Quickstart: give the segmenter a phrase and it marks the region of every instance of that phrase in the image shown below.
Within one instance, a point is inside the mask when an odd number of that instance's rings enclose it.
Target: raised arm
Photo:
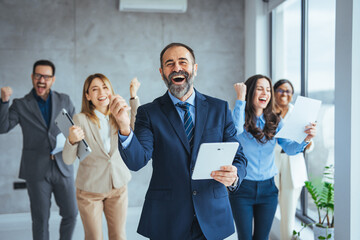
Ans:
[[[298,143],[289,139],[279,138],[277,140],[279,144],[285,152],[289,155],[294,155],[304,151],[304,150],[310,142],[312,138],[316,136],[316,123],[312,123],[305,127],[305,131],[304,132],[308,134],[302,143]],[[279,124],[279,128],[280,130],[283,124],[282,120]]]
[[[237,134],[241,134],[244,130],[245,119],[246,93],[246,85],[243,83],[237,83],[233,85],[237,96],[235,106],[232,115],[236,130],[237,130]]]
[[[140,101],[138,95],[137,97],[137,92],[140,87],[141,84],[136,77],[132,79],[130,83],[130,103],[131,111],[130,116],[131,114],[130,125],[132,129],[134,129],[135,121],[138,107],[140,106]]]
[[[152,133],[148,125],[148,121],[145,113],[141,110],[141,106],[138,110],[136,122],[136,136],[131,130],[130,125],[130,119],[128,113],[129,108],[125,100],[119,95],[116,95],[112,97],[110,105],[110,110],[115,118],[118,125],[119,131],[119,141],[118,145],[119,151],[125,163],[130,170],[136,171],[142,168],[149,160],[152,153],[152,141],[148,144],[141,141],[141,145],[138,139],[137,136],[146,142],[147,141],[141,138],[144,137],[149,139],[153,139]],[[151,147],[151,151],[145,150],[147,147]],[[145,146],[148,146],[143,148],[142,144]]]
[[[139,107],[136,119],[136,125],[132,139],[129,145],[125,149],[122,145],[121,141],[119,139],[119,150],[122,157],[124,161],[130,170],[135,171],[140,169],[145,166],[152,157],[154,141],[153,133],[151,129],[150,121],[147,113],[143,107]]]
[[[13,103],[11,107],[9,109],[9,101],[13,91],[10,87],[5,87],[1,88],[1,93],[0,114],[0,133],[7,133],[19,123],[19,115],[16,107],[16,103]]]

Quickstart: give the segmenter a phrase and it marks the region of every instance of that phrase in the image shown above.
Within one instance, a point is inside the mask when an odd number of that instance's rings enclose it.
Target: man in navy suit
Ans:
[[[119,96],[114,96],[110,108],[119,126],[119,150],[124,161],[131,170],[136,171],[145,166],[152,158],[153,172],[138,228],[138,233],[151,239],[181,240],[192,239],[223,239],[234,233],[234,227],[232,214],[228,198],[228,190],[234,191],[245,176],[247,162],[240,145],[231,166],[223,166],[221,170],[212,172],[213,179],[207,180],[191,180],[192,172],[201,143],[212,142],[238,142],[235,128],[227,102],[204,95],[194,89],[193,83],[197,70],[193,49],[181,43],[172,43],[165,47],[160,56],[160,73],[168,89],[166,93],[152,102],[139,107],[137,113],[134,134],[129,126],[130,121],[127,112],[127,105],[124,99]],[[194,126],[193,139],[187,137],[188,130],[185,130],[183,120],[189,117],[189,112]],[[176,103],[189,103],[188,113]]]

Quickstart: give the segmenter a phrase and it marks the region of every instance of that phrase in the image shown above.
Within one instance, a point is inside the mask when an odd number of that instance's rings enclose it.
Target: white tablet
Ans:
[[[69,128],[74,125],[74,123],[70,116],[65,109],[62,109],[60,113],[58,115],[55,120],[55,123],[66,138],[68,138],[69,132]],[[77,156],[80,161],[81,161],[87,156],[91,153],[91,148],[90,148],[85,140],[82,140],[79,144],[79,146],[77,152]]]
[[[238,142],[221,142],[219,143],[205,143],[201,144],[196,161],[192,177],[193,180],[208,179],[213,179],[210,175],[212,171],[220,170],[220,166],[232,165],[235,156],[238,148],[239,144]]]

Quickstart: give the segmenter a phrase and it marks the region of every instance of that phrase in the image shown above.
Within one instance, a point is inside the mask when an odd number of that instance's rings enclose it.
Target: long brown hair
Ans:
[[[95,73],[95,74],[88,76],[84,83],[83,89],[82,100],[82,104],[81,113],[83,113],[93,122],[100,128],[100,124],[99,120],[94,111],[95,107],[91,101],[87,100],[86,96],[89,92],[89,88],[91,84],[94,79],[98,78],[103,81],[103,83],[107,85],[107,87],[111,90],[112,96],[114,95],[114,91],[110,81],[106,76],[100,73]],[[115,118],[113,116],[110,111],[109,106],[108,106],[106,115],[109,115],[109,120],[111,125],[115,127],[118,131],[118,126],[117,126]]]
[[[280,121],[280,118],[275,112],[274,100],[273,99],[274,93],[271,80],[268,76],[260,75],[255,75],[251,77],[246,80],[245,84],[247,88],[246,98],[245,117],[245,128],[258,142],[263,144],[272,139],[275,135],[277,127]],[[258,128],[256,124],[256,118],[255,109],[253,103],[254,94],[256,89],[257,81],[262,78],[266,79],[269,82],[271,91],[270,101],[264,110],[263,115],[265,120],[265,124],[264,129]]]

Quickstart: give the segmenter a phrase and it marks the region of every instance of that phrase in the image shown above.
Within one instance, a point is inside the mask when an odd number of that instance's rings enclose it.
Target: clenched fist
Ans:
[[[135,98],[137,96],[137,92],[141,84],[140,83],[136,77],[132,79],[130,85],[130,96],[131,98]]]
[[[8,102],[10,100],[10,96],[11,96],[13,91],[12,91],[11,87],[4,87],[2,88],[1,89],[1,100],[4,102]]]
[[[119,129],[121,135],[128,136],[130,133],[130,120],[128,112],[131,108],[127,105],[126,101],[122,97],[118,95],[113,95],[115,96],[111,96],[110,109],[110,110],[112,114],[115,118],[118,125]]]
[[[246,91],[247,89],[245,84],[243,83],[236,83],[235,85],[234,83],[234,88],[236,92],[237,96],[237,100],[245,101],[246,99]]]

